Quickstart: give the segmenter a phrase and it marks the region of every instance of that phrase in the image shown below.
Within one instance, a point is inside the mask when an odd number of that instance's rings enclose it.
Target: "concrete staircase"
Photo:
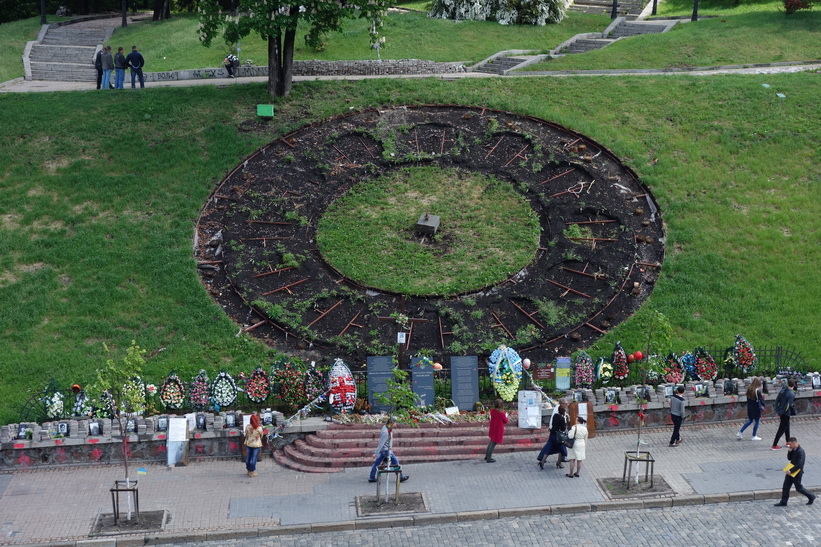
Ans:
[[[679,21],[671,20],[641,21],[631,21],[623,17],[618,17],[603,33],[587,33],[577,35],[552,50],[547,57],[552,58],[570,54],[577,54],[602,48],[621,39],[644,34],[662,33],[667,31]]]
[[[280,465],[298,471],[316,473],[328,473],[339,472],[348,467],[369,467],[373,462],[373,453],[378,441],[381,427],[372,425],[333,425],[329,428],[309,435],[303,440],[297,440],[294,444],[273,452],[274,458]],[[401,464],[477,459],[483,457],[488,442],[487,431],[488,426],[487,422],[479,424],[457,424],[447,425],[421,424],[415,428],[400,426],[394,430],[393,448]],[[534,459],[549,435],[547,428],[537,430],[521,429],[507,425],[504,443],[495,448],[494,455],[522,451],[532,451]]]
[[[93,82],[97,79],[94,64],[94,55],[102,43],[110,37],[114,27],[109,23],[104,25],[101,21],[85,21],[77,24],[47,25],[36,41],[27,50],[30,69],[27,73],[27,79],[54,81],[84,81]]]
[[[507,72],[524,63],[527,59],[518,57],[498,57],[488,62],[476,69],[476,72],[480,72],[492,74],[503,75]]]

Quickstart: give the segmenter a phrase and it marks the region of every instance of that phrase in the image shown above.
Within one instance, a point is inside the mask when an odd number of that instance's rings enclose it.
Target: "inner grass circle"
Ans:
[[[473,291],[492,285],[510,277],[534,259],[540,238],[539,218],[524,197],[507,182],[477,172],[434,166],[401,168],[383,176],[356,185],[329,207],[318,223],[317,244],[324,259],[341,274],[367,287],[409,295],[453,295]],[[414,226],[425,212],[440,217],[440,227],[434,238],[418,236]]]

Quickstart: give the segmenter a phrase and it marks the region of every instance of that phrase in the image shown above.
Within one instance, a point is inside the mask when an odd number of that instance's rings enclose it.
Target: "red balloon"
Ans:
[[[630,354],[631,355],[627,355],[627,361],[628,363],[632,363],[636,360],[635,359],[634,355]]]
[[[636,360],[641,360],[643,359],[643,355],[641,351],[636,351],[634,354],[635,361]]]

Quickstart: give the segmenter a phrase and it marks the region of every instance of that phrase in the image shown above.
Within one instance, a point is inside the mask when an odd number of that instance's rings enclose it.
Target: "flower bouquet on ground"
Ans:
[[[516,397],[522,374],[522,360],[516,351],[503,345],[498,347],[491,355],[488,361],[490,375],[493,380],[493,384],[496,391],[503,400],[510,402]]]
[[[211,393],[216,411],[223,407],[227,407],[233,404],[237,397],[237,387],[234,378],[225,371],[221,371],[213,381],[211,387]]]
[[[666,382],[677,384],[682,383],[684,379],[684,372],[679,358],[671,351],[665,359],[663,377]]]
[[[274,397],[279,404],[279,408],[288,412],[292,412],[301,407],[307,402],[305,396],[304,375],[302,371],[293,364],[287,362],[285,363],[278,363],[272,366],[271,379],[273,385],[279,388],[272,391]]]
[[[134,376],[123,385],[122,392],[122,400],[120,404],[121,410],[125,412],[140,415],[144,413],[146,406],[146,387],[144,382],[140,376]]]
[[[261,404],[267,399],[270,393],[270,376],[261,367],[257,367],[254,371],[252,371],[245,383],[245,390],[248,397],[253,403]]]
[[[695,372],[699,379],[707,381],[715,380],[718,370],[717,365],[711,355],[702,348],[697,348],[695,356]]]
[[[330,392],[329,399],[331,406],[338,411],[344,413],[353,410],[357,400],[357,389],[356,384],[349,368],[341,359],[337,358],[334,362],[329,373],[329,388]]]
[[[46,416],[50,419],[57,419],[63,417],[65,407],[63,394],[57,391],[45,400],[46,406]]]
[[[576,388],[588,389],[592,387],[595,378],[594,374],[592,358],[583,350],[578,353],[574,362],[574,384]]]
[[[680,362],[682,370],[684,373],[684,380],[689,379],[699,379],[695,369],[695,365],[696,359],[694,354],[690,352],[685,352],[680,358]]]
[[[613,377],[613,365],[605,360],[602,356],[598,362],[596,366],[596,378],[604,384],[608,383]]]
[[[184,385],[178,376],[172,372],[165,380],[159,390],[159,397],[165,408],[171,410],[180,410],[183,406],[185,395],[185,389]]]
[[[629,373],[629,366],[626,353],[622,347],[620,342],[617,342],[611,359],[614,369],[613,376],[618,380],[622,380],[626,379]]]
[[[733,350],[733,356],[736,365],[745,375],[750,373],[754,368],[757,360],[756,355],[752,346],[744,337],[739,334],[736,338]]]
[[[189,397],[191,406],[194,410],[199,411],[206,409],[209,405],[210,400],[209,391],[209,379],[205,370],[200,370],[198,374],[193,378],[189,386]]]
[[[325,375],[321,371],[317,369],[313,362],[306,371],[303,381],[305,397],[308,401],[312,401],[327,390],[327,383]]]

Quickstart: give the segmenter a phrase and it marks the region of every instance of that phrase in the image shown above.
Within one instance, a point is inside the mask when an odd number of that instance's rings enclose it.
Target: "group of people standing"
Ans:
[[[112,46],[103,46],[95,56],[95,67],[97,71],[97,89],[124,89],[125,69],[131,69],[131,86],[133,90],[138,79],[140,88],[144,88],[143,67],[145,63],[143,56],[138,50],[136,46],[132,46],[132,50],[126,57],[123,47],[119,47],[117,53],[112,56]],[[112,70],[115,74],[115,83],[111,85],[111,76]]]
[[[588,437],[588,430],[586,426],[586,420],[581,416],[577,416],[573,424],[570,423],[566,399],[561,399],[553,411],[550,421],[550,433],[546,443],[538,455],[537,459],[540,469],[544,469],[544,464],[548,456],[558,454],[556,468],[564,468],[563,463],[569,463],[569,471],[565,476],[569,478],[578,478],[582,468],[582,463],[586,457],[586,441]],[[488,464],[497,461],[492,457],[495,446],[503,442],[505,426],[508,422],[507,414],[502,411],[503,401],[498,398],[490,412],[489,443],[486,450],[485,460]]]

